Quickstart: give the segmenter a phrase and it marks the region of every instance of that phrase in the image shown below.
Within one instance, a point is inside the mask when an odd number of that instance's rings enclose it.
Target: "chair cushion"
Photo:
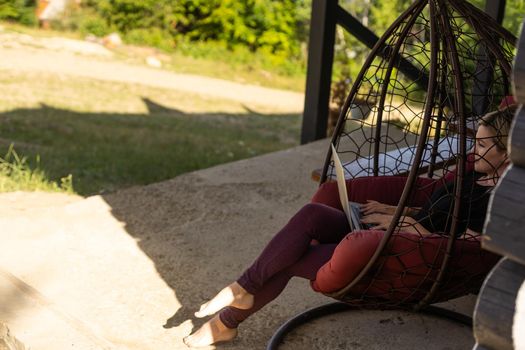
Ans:
[[[382,255],[366,275],[351,289],[350,294],[356,298],[371,297],[401,302],[409,302],[419,300],[427,293],[436,278],[445,254],[448,238],[440,235],[422,237],[413,233],[401,232],[393,234],[384,250],[389,255]],[[337,246],[332,257],[318,272],[316,278],[312,283],[312,288],[318,292],[331,293],[339,290],[355,279],[371,258],[384,235],[385,231],[368,230],[355,232],[348,235]],[[444,300],[477,291],[486,275],[500,257],[485,251],[481,250],[479,236],[456,239],[454,251],[442,284],[433,302]]]

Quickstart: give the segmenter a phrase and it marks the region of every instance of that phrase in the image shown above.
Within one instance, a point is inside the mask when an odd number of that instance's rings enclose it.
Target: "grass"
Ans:
[[[279,113],[254,106],[247,107],[235,102],[206,98],[196,95],[137,85],[97,81],[85,78],[63,77],[47,74],[29,74],[0,71],[0,88],[3,92],[0,96],[0,154],[8,153],[12,143],[20,156],[4,163],[15,164],[16,172],[43,184],[41,189],[71,191],[83,196],[166,180],[183,173],[298,145],[300,116]],[[6,183],[17,178],[12,171],[2,171],[0,175],[0,183]],[[0,189],[5,191],[15,188],[10,184]],[[34,185],[19,188],[34,189]]]
[[[219,61],[203,58],[196,58],[175,52],[170,56],[171,60],[167,63],[166,67],[176,72],[203,75],[243,83],[248,83],[268,87],[303,92],[305,88],[305,73],[298,75],[281,75],[269,69],[258,68],[256,65],[243,64],[241,63],[233,64],[226,62],[229,58],[227,56],[225,61]]]
[[[35,27],[28,26],[13,22],[2,20],[0,20],[0,25],[3,27],[4,31],[17,33],[26,34],[36,37],[46,37],[59,36],[72,39],[81,39],[80,34],[73,32],[65,32],[53,30],[42,30]]]
[[[2,159],[0,156],[0,192],[23,191],[37,191],[66,192],[71,193],[73,192],[71,175],[61,178],[59,182],[48,180],[45,174],[39,167],[39,157],[36,157],[36,168],[31,168],[27,162],[27,157],[21,158],[14,149],[13,144],[11,144],[8,149],[7,154]]]

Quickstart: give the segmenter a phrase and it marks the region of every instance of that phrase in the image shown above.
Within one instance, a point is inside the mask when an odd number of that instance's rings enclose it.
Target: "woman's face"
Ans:
[[[477,172],[488,174],[493,174],[497,172],[502,165],[508,163],[506,151],[499,148],[495,142],[495,131],[489,126],[480,125],[476,134],[476,138],[474,150],[475,157],[474,168]]]

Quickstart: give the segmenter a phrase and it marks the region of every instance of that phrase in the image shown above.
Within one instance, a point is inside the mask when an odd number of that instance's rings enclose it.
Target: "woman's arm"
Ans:
[[[401,216],[398,226],[403,232],[408,232],[418,234],[423,236],[427,236],[432,234],[432,232],[428,231],[424,226],[419,223],[413,218],[409,216]],[[393,219],[393,215],[387,214],[381,214],[376,213],[364,216],[361,220],[363,223],[370,224],[375,224],[375,226],[369,228],[372,230],[387,230],[391,223]]]
[[[389,205],[375,201],[371,200],[367,200],[367,202],[361,205],[361,210],[364,215],[368,215],[376,213],[383,214],[394,215],[397,206]],[[416,214],[421,208],[409,207],[405,207],[403,214],[407,216],[412,216]]]

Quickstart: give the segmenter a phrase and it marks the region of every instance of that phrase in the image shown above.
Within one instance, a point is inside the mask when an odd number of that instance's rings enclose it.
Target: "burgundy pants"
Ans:
[[[336,246],[350,230],[345,214],[341,211],[323,204],[312,203],[305,206],[275,235],[252,265],[245,271],[237,281],[241,286],[254,296],[254,304],[252,308],[245,310],[232,307],[228,307],[221,311],[220,316],[221,321],[229,328],[236,328],[241,322],[278,296],[293,276],[301,277],[314,280],[317,272],[331,257]],[[312,240],[317,240],[319,244],[311,245]]]
[[[317,272],[331,258],[338,243],[348,234],[350,229],[345,215],[341,208],[336,183],[331,181],[322,185],[311,200],[315,203],[307,204],[293,217],[283,229],[276,234],[252,265],[244,272],[237,282],[250,293],[254,295],[254,306],[246,311],[232,307],[228,307],[221,311],[220,318],[225,325],[230,328],[236,328],[241,322],[278,296],[292,277],[297,276],[311,280],[315,280]],[[362,203],[369,199],[392,205],[397,204],[406,181],[406,177],[369,177],[347,180],[347,187],[349,200]],[[419,206],[428,198],[433,189],[433,180],[417,178],[418,183],[422,188],[414,199],[413,205]],[[319,244],[311,245],[312,240],[317,240]]]

